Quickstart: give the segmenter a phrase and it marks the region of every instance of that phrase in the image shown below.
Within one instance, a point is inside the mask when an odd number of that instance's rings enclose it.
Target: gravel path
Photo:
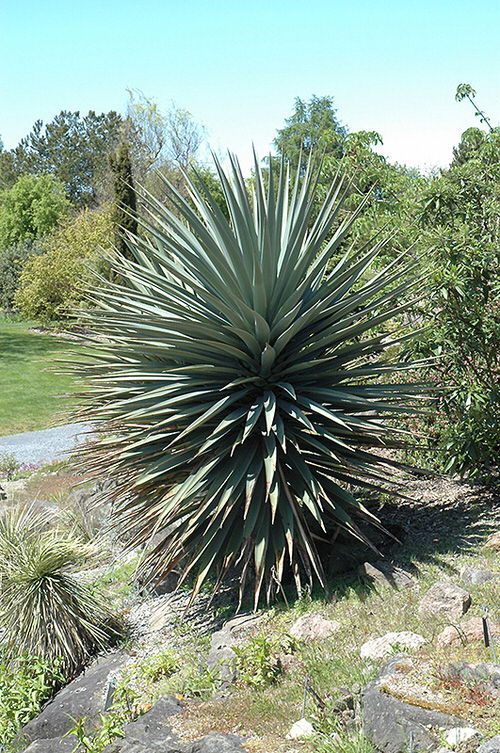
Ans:
[[[70,456],[75,447],[85,441],[87,433],[91,431],[91,425],[87,423],[73,423],[39,431],[29,432],[0,437],[0,455],[14,455],[18,462],[40,465],[66,459]]]

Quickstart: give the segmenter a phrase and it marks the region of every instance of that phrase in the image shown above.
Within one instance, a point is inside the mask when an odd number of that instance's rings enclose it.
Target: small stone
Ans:
[[[209,733],[205,737],[189,746],[186,753],[246,753],[241,745],[241,739],[238,735],[217,733]],[[177,753],[176,750],[171,753]]]
[[[486,569],[470,566],[463,566],[460,571],[460,576],[465,585],[480,585],[498,577],[498,574]]]
[[[463,661],[457,661],[441,667],[440,674],[442,679],[468,684],[481,685],[481,689],[485,694],[490,695],[495,699],[500,698],[500,669],[499,665],[491,662],[486,662],[474,664]]]
[[[500,734],[498,734],[486,741],[481,744],[477,749],[476,753],[500,753]]]
[[[286,739],[297,739],[310,737],[314,735],[315,731],[311,723],[304,718],[303,718],[298,721],[294,723],[290,730],[286,736]]]
[[[407,649],[418,650],[422,645],[426,643],[426,639],[422,635],[407,631],[401,632],[390,632],[380,637],[369,640],[362,645],[360,649],[360,654],[362,658],[366,658],[375,661],[382,659],[394,652],[395,649]]]
[[[472,601],[471,596],[468,592],[448,581],[439,581],[431,587],[421,601],[418,609],[419,615],[430,615],[449,620],[458,620],[467,612],[471,605]]]
[[[500,531],[497,531],[489,536],[484,544],[484,548],[491,549],[494,551],[500,551]]]
[[[482,618],[478,617],[474,617],[455,625],[450,625],[444,628],[442,632],[438,635],[436,643],[437,648],[441,649],[456,645],[465,644],[473,642],[482,642],[484,638]],[[500,626],[496,625],[489,621],[490,630],[493,637],[500,636]]]
[[[296,670],[300,670],[304,668],[304,663],[298,656],[291,654],[281,653],[276,656],[277,662],[283,673],[288,673],[292,672]]]
[[[457,727],[448,730],[445,734],[445,739],[447,744],[453,747],[457,745],[465,742],[472,739],[480,734],[477,730],[471,727]]]
[[[326,619],[320,615],[315,613],[309,613],[302,616],[295,621],[290,630],[290,635],[296,639],[305,641],[323,639],[328,638],[339,630],[341,626],[338,621]]]

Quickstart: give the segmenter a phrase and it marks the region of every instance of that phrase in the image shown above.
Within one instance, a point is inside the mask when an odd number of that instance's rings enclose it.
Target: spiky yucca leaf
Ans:
[[[135,262],[120,257],[115,266],[127,285],[114,284],[91,292],[96,308],[87,314],[99,348],[93,365],[85,365],[82,372],[94,382],[86,395],[86,416],[96,423],[99,439],[87,449],[89,466],[117,481],[111,495],[119,519],[137,545],[155,543],[144,564],[154,577],[162,577],[180,564],[183,578],[193,573],[195,594],[209,573],[221,575],[235,564],[242,568],[242,588],[248,571],[254,576],[256,604],[264,582],[269,592],[291,570],[300,589],[302,576],[325,583],[317,545],[342,529],[363,540],[355,519],[372,517],[349,490],[352,485],[376,487],[385,476],[380,470],[392,462],[376,449],[401,446],[401,436],[386,420],[410,410],[419,386],[389,381],[386,375],[408,367],[385,361],[382,352],[407,336],[388,338],[382,325],[408,307],[408,290],[415,284],[414,263],[400,258],[378,273],[367,273],[385,243],[381,239],[353,256],[347,247],[347,236],[355,216],[341,211],[344,188],[341,179],[333,186],[317,216],[312,217],[315,179],[308,169],[305,178],[290,188],[287,170],[269,173],[267,190],[257,163],[254,195],[250,195],[234,157],[228,174],[216,163],[231,220],[227,220],[207,188],[188,180],[191,202],[168,185],[172,210],[146,194],[140,236],[128,238]]]

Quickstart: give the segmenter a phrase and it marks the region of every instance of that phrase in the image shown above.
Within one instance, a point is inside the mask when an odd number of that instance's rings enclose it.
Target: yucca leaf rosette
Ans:
[[[127,531],[132,544],[150,548],[143,567],[156,579],[180,567],[183,579],[193,578],[195,594],[209,575],[220,579],[232,566],[240,569],[243,588],[249,573],[255,584],[255,604],[264,587],[268,595],[291,574],[299,590],[304,580],[326,583],[318,545],[334,547],[338,529],[365,540],[358,524],[361,517],[378,524],[353,493],[353,488],[377,488],[394,462],[387,451],[404,441],[394,418],[413,409],[420,387],[401,378],[408,364],[391,362],[384,354],[410,335],[401,332],[389,337],[384,323],[399,320],[410,303],[409,291],[415,284],[414,261],[402,257],[375,272],[369,271],[385,245],[382,238],[353,253],[347,236],[363,205],[351,215],[342,206],[348,188],[338,179],[318,211],[313,202],[317,180],[310,169],[292,185],[284,164],[263,174],[256,161],[254,185],[249,189],[234,157],[227,172],[216,160],[229,220],[201,179],[186,178],[191,198],[187,199],[169,184],[169,206],[145,194],[139,235],[127,241],[135,261],[120,257],[115,263],[120,282],[92,291],[95,307],[87,314],[97,338],[93,363],[82,366],[92,385],[84,396],[85,414],[97,428],[97,439],[87,448],[87,466],[115,480],[110,495],[119,522]]]

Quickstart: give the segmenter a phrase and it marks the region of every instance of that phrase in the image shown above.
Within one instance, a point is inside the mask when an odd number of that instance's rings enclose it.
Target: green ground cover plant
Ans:
[[[23,654],[12,663],[5,660],[5,657],[0,657],[0,746],[7,746],[24,724],[34,717],[41,709],[43,705],[53,694],[57,687],[63,683],[64,677],[58,660],[48,661],[36,656]]]
[[[53,422],[67,422],[66,412],[74,402],[71,396],[75,389],[75,381],[73,376],[55,370],[55,361],[60,358],[69,358],[71,352],[78,349],[78,344],[48,334],[31,331],[32,324],[10,316],[0,315],[0,436],[46,428]]]

